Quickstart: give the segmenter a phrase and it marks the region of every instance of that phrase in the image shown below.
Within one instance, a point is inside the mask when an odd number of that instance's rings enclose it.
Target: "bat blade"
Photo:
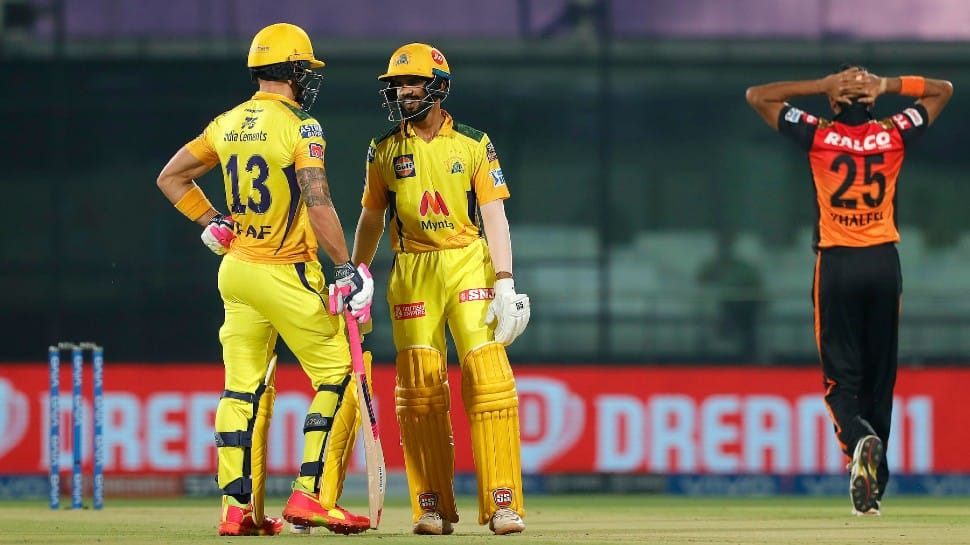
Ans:
[[[367,474],[370,527],[375,530],[379,527],[386,489],[386,468],[376,415],[369,385],[357,322],[347,310],[345,315],[347,326],[353,369],[357,385],[358,408],[360,413]]]

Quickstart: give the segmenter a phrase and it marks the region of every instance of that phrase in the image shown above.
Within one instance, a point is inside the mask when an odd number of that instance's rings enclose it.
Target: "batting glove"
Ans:
[[[233,220],[231,216],[225,216],[218,214],[212,218],[201,234],[201,240],[211,251],[217,255],[224,255],[228,250],[235,237]]]
[[[494,333],[495,341],[500,342],[507,346],[511,344],[525,329],[531,316],[529,296],[525,294],[519,294],[515,292],[513,279],[509,278],[495,280],[494,291],[494,299],[489,305],[486,317],[486,324],[497,322]]]
[[[362,263],[356,268],[349,262],[336,266],[334,274],[335,283],[329,286],[329,305],[331,314],[341,314],[346,306],[350,311],[351,316],[359,322],[366,322],[370,320],[374,291],[374,284],[373,279],[366,265]]]

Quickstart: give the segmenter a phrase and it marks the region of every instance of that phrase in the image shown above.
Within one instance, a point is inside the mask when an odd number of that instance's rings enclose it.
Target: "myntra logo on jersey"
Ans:
[[[393,318],[396,320],[403,320],[423,317],[426,315],[425,302],[416,302],[414,303],[410,303],[394,305],[393,310]]]
[[[823,140],[824,144],[848,149],[854,151],[871,151],[879,149],[887,149],[892,147],[892,138],[889,132],[883,131],[874,134],[870,134],[861,139],[853,138],[833,131],[826,134]]]
[[[435,191],[433,195],[430,191],[425,191],[422,196],[419,208],[419,212],[421,216],[427,216],[430,212],[439,215],[449,216],[450,212],[443,198],[439,192]],[[436,221],[426,220],[420,220],[420,225],[422,229],[436,231],[439,229],[454,229],[454,224],[450,221],[446,219]]]
[[[422,196],[419,208],[419,212],[421,216],[427,216],[429,211],[429,210],[435,214],[440,215],[450,215],[449,210],[441,194],[436,190],[433,195],[430,191],[425,191]]]
[[[471,301],[490,300],[494,299],[494,288],[473,288],[471,289],[467,289],[459,292],[459,303]]]

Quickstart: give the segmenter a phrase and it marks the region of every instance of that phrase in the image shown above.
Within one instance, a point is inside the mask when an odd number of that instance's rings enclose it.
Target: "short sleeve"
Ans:
[[[916,142],[923,136],[927,127],[928,113],[926,109],[922,104],[914,103],[914,104],[891,117],[892,122],[899,131],[903,141],[906,146]]]
[[[365,172],[365,183],[361,203],[363,207],[371,209],[386,209],[388,205],[387,191],[387,186],[383,179],[375,160],[377,152],[375,142],[372,140],[369,144],[366,157]]]
[[[212,143],[211,136],[213,123],[210,123],[200,135],[185,145],[186,149],[197,159],[208,167],[213,167],[219,163],[219,157]]]
[[[324,155],[326,143],[320,124],[314,118],[309,118],[302,121],[297,127],[297,143],[294,152],[294,165],[297,170],[304,168],[324,168]]]
[[[801,148],[805,151],[810,151],[819,123],[819,118],[804,111],[787,104],[780,112],[777,126],[780,133],[792,140]]]
[[[479,157],[476,163],[480,165],[473,177],[472,183],[479,205],[501,199],[509,199],[510,193],[498,157],[495,147],[486,134],[479,143],[478,153]]]

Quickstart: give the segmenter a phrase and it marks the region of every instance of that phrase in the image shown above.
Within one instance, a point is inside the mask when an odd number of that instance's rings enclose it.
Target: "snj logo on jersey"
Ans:
[[[396,320],[403,320],[423,317],[426,315],[425,302],[416,302],[414,303],[410,303],[394,305],[393,310],[393,318]]]
[[[404,155],[396,156],[393,160],[393,164],[396,178],[401,179],[401,178],[414,177],[416,171],[413,158],[413,154],[406,154]]]
[[[459,303],[462,303],[471,301],[494,300],[494,288],[472,288],[464,290],[459,293]]]
[[[429,208],[432,213],[439,215],[450,215],[449,210],[443,198],[439,192],[435,191],[433,196],[429,191],[425,191],[421,199],[420,207],[419,211],[421,216],[428,216]]]
[[[431,49],[431,58],[436,64],[441,65],[444,63],[444,58],[442,53],[436,49]]]

